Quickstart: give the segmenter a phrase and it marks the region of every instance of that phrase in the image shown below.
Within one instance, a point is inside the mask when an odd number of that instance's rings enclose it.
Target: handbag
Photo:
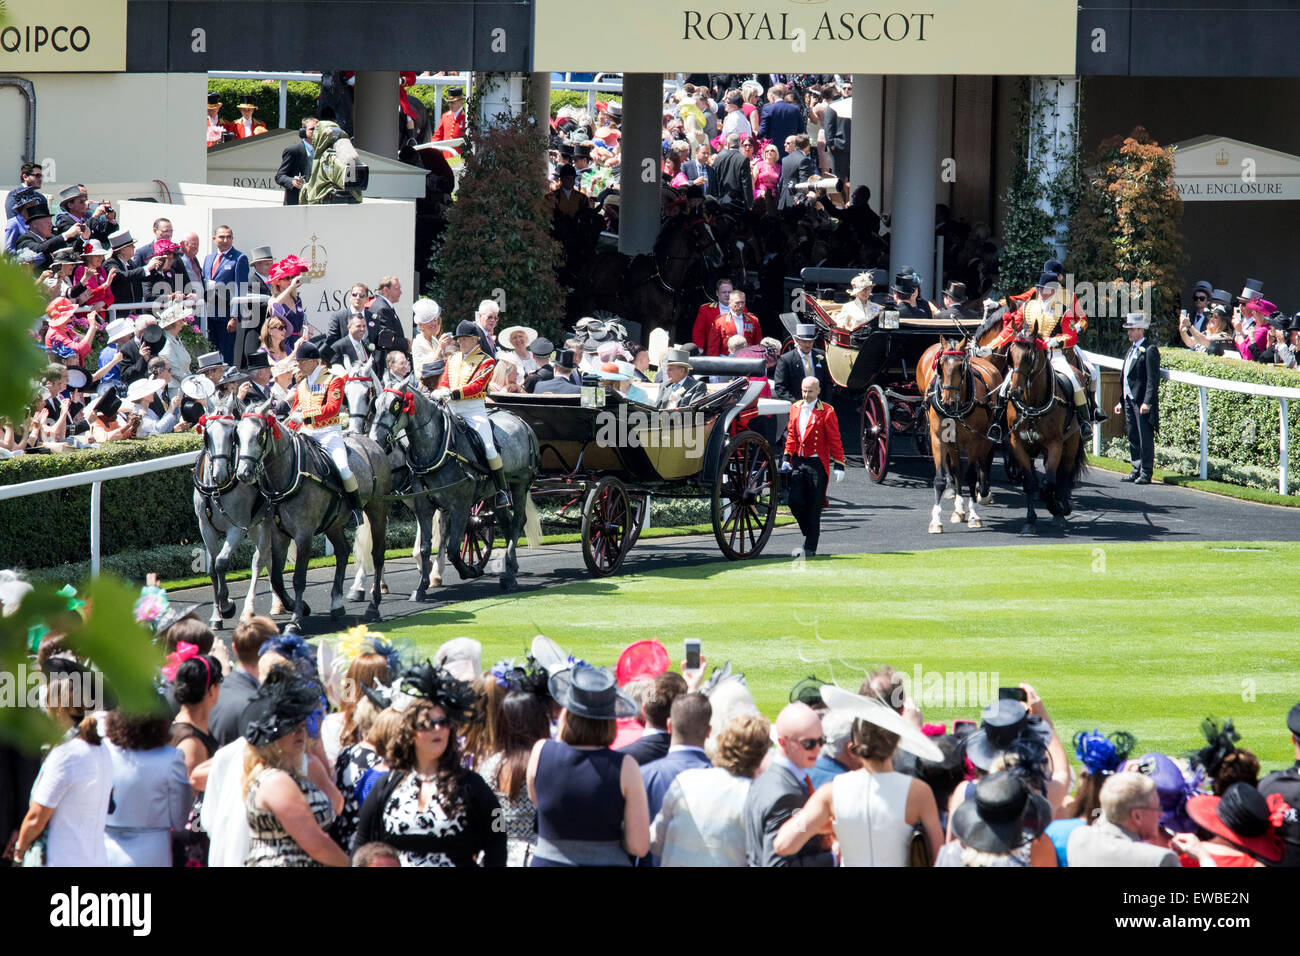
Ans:
[[[924,827],[919,822],[913,825],[908,847],[908,867],[932,867],[933,859]]]

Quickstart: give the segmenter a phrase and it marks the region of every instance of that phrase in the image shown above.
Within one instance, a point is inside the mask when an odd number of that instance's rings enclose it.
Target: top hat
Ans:
[[[606,669],[584,664],[579,664],[570,669],[559,672],[549,677],[548,688],[553,698],[570,713],[584,718],[598,720],[611,720],[633,717],[637,711],[636,703],[618,687],[614,676]]]
[[[65,371],[68,377],[68,388],[72,390],[83,389],[87,384],[89,380],[89,376],[84,368],[79,366],[68,366]]]
[[[557,367],[562,368],[571,368],[575,367],[577,361],[575,352],[571,349],[561,349],[556,353],[553,364]]]
[[[689,369],[691,366],[689,359],[689,353],[684,349],[668,349],[663,354],[660,364],[663,367],[674,365],[684,366]]]
[[[95,408],[95,414],[108,418],[115,417],[122,405],[122,401],[115,389],[109,389],[99,395]]]
[[[30,209],[24,217],[24,218],[29,225],[40,219],[52,218],[50,209],[47,203],[41,202]]]
[[[1039,794],[1031,792],[1020,778],[1009,772],[1002,771],[990,774],[976,783],[973,797],[964,801],[952,815],[953,833],[963,846],[979,851],[998,854],[1006,854],[1036,839],[1051,821],[1052,811],[1049,802]]]
[[[816,325],[812,323],[798,323],[795,328],[794,339],[811,340],[815,340],[818,334]]]
[[[1270,862],[1280,861],[1285,856],[1285,845],[1277,833],[1271,819],[1274,810],[1283,799],[1280,794],[1268,799],[1252,784],[1240,782],[1231,785],[1221,797],[1205,795],[1193,797],[1188,801],[1187,812],[1195,822],[1205,829],[1256,856]]]
[[[273,261],[274,259],[270,246],[263,245],[254,247],[249,254],[249,264],[261,261]]]
[[[250,102],[245,101],[237,104],[237,108],[241,109],[241,110],[245,109],[256,110],[256,105]]]
[[[207,95],[207,105],[212,106],[214,105],[219,106],[223,103],[220,98],[220,94],[215,92],[209,92]]]
[[[967,295],[967,291],[965,283],[957,281],[951,281],[944,290],[944,294],[953,299],[959,301],[965,301]]]
[[[1262,298],[1262,280],[1248,278],[1245,282],[1244,287],[1239,297],[1242,299],[1251,299]]]
[[[142,329],[140,334],[142,344],[150,347],[156,355],[165,340],[165,334],[163,329],[158,323],[151,323]]]
[[[622,116],[623,108],[621,102],[610,102],[608,108],[608,114],[612,117],[618,118]]]
[[[269,369],[272,365],[269,353],[262,351],[258,351],[247,357],[246,364],[246,370]]]
[[[472,337],[477,339],[479,336],[479,329],[475,322],[468,320],[461,320],[456,327],[455,338],[461,338]]]
[[[71,201],[81,197],[81,191],[79,186],[72,185],[65,188],[59,192],[59,205],[62,207]]]
[[[224,368],[224,361],[221,353],[219,351],[201,354],[197,360],[197,372],[203,372],[209,369],[218,368]]]
[[[114,233],[109,236],[109,245],[111,249],[115,251],[126,246],[135,244],[131,231],[123,229]]]
[[[1030,715],[1027,707],[1018,700],[1000,699],[993,702],[983,711],[980,729],[968,736],[966,745],[967,755],[974,766],[987,771],[998,756],[1012,746],[1022,735],[1031,733],[1039,736],[1045,746],[1051,737],[1051,725],[1040,718]]]
[[[446,88],[445,95],[447,99],[463,99],[465,95],[463,87],[459,86],[451,86]]]
[[[1211,296],[1214,290],[1212,284],[1205,280],[1200,280],[1195,283],[1193,290],[1193,293],[1204,292],[1208,298]]]
[[[909,296],[918,290],[918,286],[910,273],[901,272],[894,277],[892,291],[905,296]]]
[[[1139,312],[1131,312],[1126,315],[1123,328],[1128,329],[1148,329],[1150,326],[1150,319],[1145,313]]]

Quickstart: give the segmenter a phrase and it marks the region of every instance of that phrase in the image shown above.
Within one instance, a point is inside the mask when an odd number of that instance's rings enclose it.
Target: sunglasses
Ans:
[[[810,752],[824,745],[826,741],[826,737],[820,737],[795,741],[806,751]]]
[[[1208,299],[1208,296],[1201,294],[1195,294],[1193,297],[1194,300],[1199,300],[1203,301]]]
[[[427,718],[420,721],[416,724],[416,729],[420,731],[425,731],[446,728],[450,728],[451,722],[447,717],[441,718]]]

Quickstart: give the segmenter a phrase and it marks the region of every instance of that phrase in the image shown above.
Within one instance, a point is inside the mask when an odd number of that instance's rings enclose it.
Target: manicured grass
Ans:
[[[591,663],[612,665],[624,645],[655,636],[679,659],[685,637],[700,637],[707,661],[744,671],[761,711],[774,717],[796,681],[810,674],[855,689],[865,670],[887,663],[904,672],[984,672],[989,692],[1026,680],[1039,691],[1064,738],[1082,729],[1127,730],[1138,737],[1139,754],[1157,749],[1176,755],[1200,745],[1199,722],[1207,716],[1233,717],[1246,745],[1271,769],[1293,761],[1284,715],[1300,697],[1300,612],[1275,589],[1279,571],[1300,567],[1300,544],[1139,544],[1010,547],[819,557],[798,568],[787,559],[713,563],[596,580],[451,606],[376,626],[430,654],[444,640],[469,634],[482,642],[484,667],[503,657],[522,659],[534,634],[543,632]],[[978,719],[980,707],[940,695],[920,700],[927,720]],[[920,691],[934,693],[923,676]]]
[[[1271,491],[1213,480],[1203,480],[1195,477],[1154,469],[1153,481],[1179,486],[1241,500],[1300,509],[1300,495],[1284,495]],[[1131,463],[1105,457],[1089,455],[1089,464],[1113,472],[1127,474],[1131,472]]]

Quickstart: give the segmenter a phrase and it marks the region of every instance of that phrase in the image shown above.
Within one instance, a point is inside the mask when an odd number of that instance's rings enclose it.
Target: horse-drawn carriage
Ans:
[[[533,499],[559,502],[559,519],[580,530],[585,565],[595,577],[615,573],[645,527],[652,497],[710,499],[711,523],[720,552],[732,561],[760,555],[774,528],[779,496],[778,460],[766,437],[745,426],[754,416],[780,414],[788,403],[759,398],[764,386],[748,377],[765,375],[762,359],[706,358],[692,361],[693,373],[733,379],[709,384],[705,397],[692,405],[663,410],[653,407],[659,385],[638,383],[646,402],[635,401],[604,383],[586,385],[580,394],[495,394],[488,406],[512,412],[530,426],[540,445],[540,468],[531,489]]]
[[[896,311],[882,311],[875,321],[850,332],[840,327],[834,319],[845,302],[837,300],[835,293],[844,289],[860,269],[807,268],[801,271],[805,321],[809,318],[818,327],[820,345],[825,349],[828,371],[838,387],[852,393],[862,393],[860,446],[867,473],[873,482],[882,482],[888,474],[891,458],[903,456],[931,459],[930,435],[925,396],[918,385],[915,372],[920,357],[937,342],[940,335],[971,336],[981,324],[980,318],[901,318]],[[912,449],[896,447],[900,440],[910,443]]]

